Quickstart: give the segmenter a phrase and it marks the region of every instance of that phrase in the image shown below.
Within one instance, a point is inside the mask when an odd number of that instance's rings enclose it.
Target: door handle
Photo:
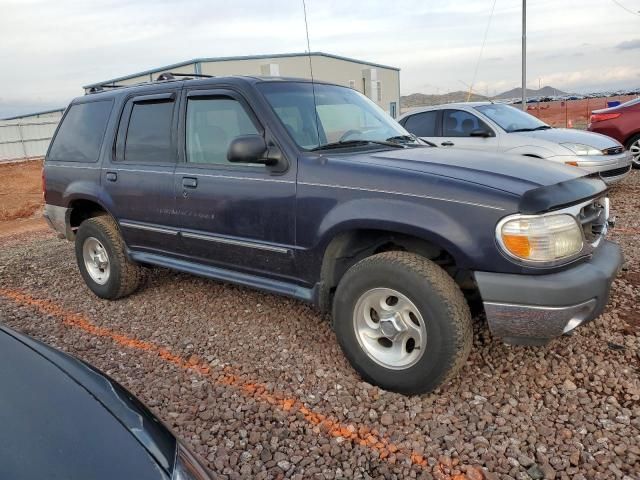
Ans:
[[[454,143],[450,141],[446,141],[441,143],[442,146],[454,146]]]
[[[183,177],[182,182],[183,187],[188,188],[197,188],[197,178],[189,177]]]
[[[112,182],[118,181],[117,180],[117,173],[115,172],[107,172],[106,175],[106,180]]]

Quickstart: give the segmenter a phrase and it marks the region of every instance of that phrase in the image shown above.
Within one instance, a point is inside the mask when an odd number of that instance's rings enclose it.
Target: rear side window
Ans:
[[[52,143],[47,159],[54,161],[91,162],[97,162],[101,146],[112,107],[112,100],[106,100],[72,105],[66,115]]]
[[[167,162],[175,162],[175,155],[172,148],[171,135],[171,130],[174,106],[174,101],[166,99],[166,101],[134,103],[132,108],[126,135],[124,150],[124,160],[130,162],[148,163]]]
[[[438,112],[436,111],[429,111],[427,112],[419,113],[408,117],[404,125],[405,129],[419,137],[435,137],[436,135],[437,118]]]

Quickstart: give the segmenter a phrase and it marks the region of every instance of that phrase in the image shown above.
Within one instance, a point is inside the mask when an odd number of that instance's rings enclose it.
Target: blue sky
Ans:
[[[80,85],[198,57],[263,54],[305,51],[306,43],[301,0],[247,0],[223,1],[186,0],[0,0],[0,66],[0,117],[36,109],[61,106],[82,92]],[[402,93],[435,93],[463,89],[472,79],[493,0],[407,0],[385,1],[307,0],[312,49],[401,67]],[[640,14],[629,13],[610,0],[528,0],[529,87],[537,88],[539,82],[567,91],[578,91],[640,87]],[[520,81],[520,0],[497,0],[475,86],[477,92],[494,94],[517,86]],[[628,9],[640,13],[640,0],[618,0]]]

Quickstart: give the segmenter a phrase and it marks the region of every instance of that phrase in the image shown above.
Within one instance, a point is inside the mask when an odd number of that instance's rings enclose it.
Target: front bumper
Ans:
[[[632,167],[632,158],[628,150],[616,155],[586,156],[562,156],[550,157],[549,160],[563,163],[572,162],[576,162],[579,167],[591,173],[599,173],[602,180],[609,185],[617,183],[628,175]]]
[[[618,245],[608,241],[603,241],[601,246],[594,252],[590,260],[558,273],[543,275],[523,275],[486,272],[474,272],[475,278],[481,294],[489,327],[493,335],[501,338],[508,343],[521,344],[540,344],[570,331],[578,326],[595,318],[602,313],[608,301],[611,284],[618,272],[623,260],[621,251]]]

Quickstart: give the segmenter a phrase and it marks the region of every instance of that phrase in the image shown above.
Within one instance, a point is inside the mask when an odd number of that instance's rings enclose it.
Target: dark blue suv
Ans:
[[[433,148],[416,139],[363,95],[347,87],[296,79],[243,77],[178,79],[166,74],[162,81],[94,92],[74,100],[68,108],[48,152],[45,165],[46,218],[62,237],[75,241],[78,267],[89,288],[101,298],[116,299],[132,293],[141,283],[145,266],[161,266],[298,298],[332,313],[333,326],[346,356],[365,379],[387,389],[408,393],[431,391],[463,365],[473,341],[469,303],[481,306],[493,334],[510,343],[540,344],[600,315],[607,301],[610,287],[622,261],[620,248],[604,239],[610,218],[605,183],[581,170],[535,159]]]

